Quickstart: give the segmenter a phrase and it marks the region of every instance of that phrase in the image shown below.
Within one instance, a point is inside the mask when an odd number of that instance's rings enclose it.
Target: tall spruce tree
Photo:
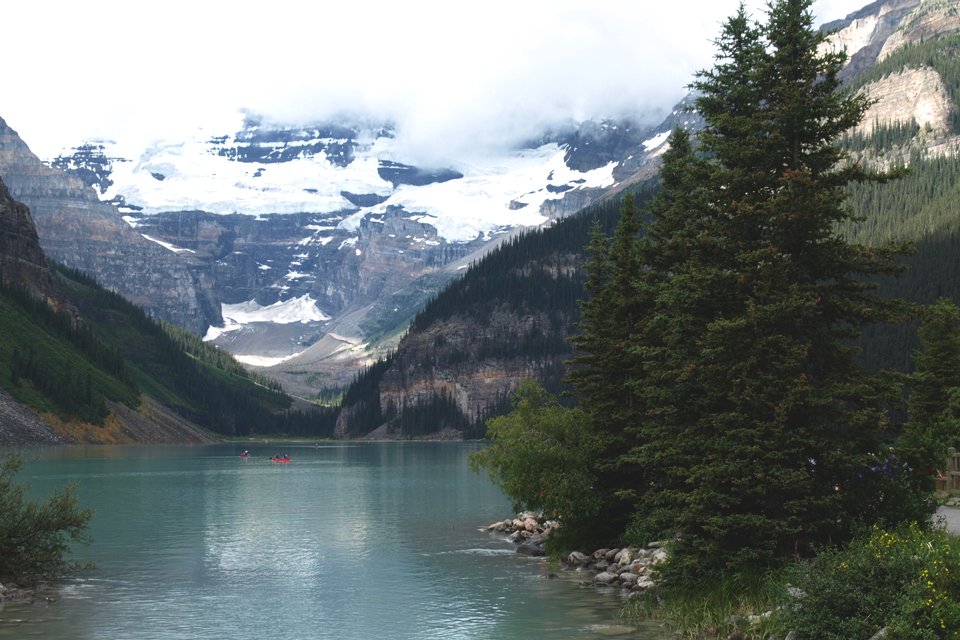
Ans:
[[[901,320],[903,305],[876,297],[869,278],[898,272],[899,247],[872,249],[848,243],[835,229],[853,214],[844,206],[844,187],[851,181],[871,178],[858,165],[843,165],[838,135],[860,120],[869,105],[865,97],[843,93],[838,76],[845,56],[820,50],[825,36],[814,28],[809,0],[781,0],[771,3],[766,25],[752,25],[743,8],[723,26],[715,69],[701,73],[694,86],[701,94],[696,106],[707,122],[700,145],[710,167],[697,167],[686,150],[665,159],[665,169],[678,171],[674,191],[697,175],[707,176],[706,190],[683,201],[662,199],[643,256],[653,273],[642,277],[652,289],[644,295],[656,302],[648,327],[632,331],[637,340],[632,349],[643,361],[634,369],[658,373],[635,387],[648,411],[635,426],[640,435],[631,456],[651,491],[641,492],[633,532],[651,534],[650,522],[663,533],[678,533],[673,569],[682,575],[770,564],[791,553],[804,553],[817,544],[845,539],[859,523],[881,517],[891,509],[884,479],[873,470],[883,463],[887,405],[897,390],[887,379],[863,372],[850,341],[866,323]],[[676,237],[688,239],[686,251],[677,252]]]
[[[914,354],[915,372],[911,377],[908,410],[910,427],[918,430],[930,427],[937,422],[947,407],[951,389],[960,388],[960,310],[951,300],[940,299],[924,311],[919,333],[921,348]]]
[[[941,299],[922,311],[922,323],[919,330],[920,349],[914,353],[915,371],[909,377],[910,389],[907,424],[897,443],[896,459],[887,464],[888,472],[897,474],[904,480],[901,513],[904,520],[926,521],[937,506],[935,470],[943,467],[947,457],[948,447],[960,445],[960,331],[960,310],[952,301]]]
[[[639,409],[632,388],[633,382],[644,377],[636,367],[636,360],[626,356],[633,339],[631,328],[645,325],[644,315],[649,305],[638,285],[642,267],[637,242],[642,225],[632,194],[625,194],[620,219],[611,241],[606,241],[595,227],[588,251],[590,258],[586,287],[590,297],[581,304],[580,334],[572,340],[577,351],[569,381],[577,390],[591,430],[599,443],[595,481],[592,490],[601,506],[592,535],[595,539],[583,541],[589,543],[609,543],[622,533],[632,514],[633,504],[629,490],[631,478],[640,473],[630,461],[621,456],[633,446],[631,429]]]

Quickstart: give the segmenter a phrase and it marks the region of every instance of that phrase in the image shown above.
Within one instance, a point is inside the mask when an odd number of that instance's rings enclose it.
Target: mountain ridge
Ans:
[[[921,172],[933,171],[933,165],[958,157],[955,76],[943,63],[890,66],[897,54],[887,56],[883,73],[867,76],[884,44],[900,28],[901,22],[918,18],[928,9],[917,0],[879,1],[827,27],[838,32],[832,37],[833,47],[856,40],[857,46],[849,63],[847,78],[854,88],[862,88],[877,101],[860,130],[849,134],[843,141],[853,158],[884,169],[914,163]],[[449,319],[441,317],[425,324],[415,321],[392,357],[369,369],[348,391],[336,433],[355,436],[374,428],[379,435],[391,433],[396,437],[418,436],[402,414],[418,404],[444,406],[444,419],[448,425],[460,424],[461,433],[468,437],[482,433],[482,418],[508,407],[506,400],[516,384],[495,357],[476,357],[467,371],[457,362],[442,362],[444,354],[429,337],[455,335],[468,329],[480,337],[494,325],[465,317],[451,326]],[[914,224],[890,235],[879,235],[868,220],[846,231],[866,243],[903,239],[904,234],[921,241],[906,278],[884,290],[926,303],[948,292],[960,296],[960,290],[944,281],[944,273],[950,273],[943,259],[956,244],[956,230],[960,228],[960,214],[954,206],[951,241],[945,243],[942,236],[923,237]],[[941,170],[934,189],[919,174],[907,179],[909,184],[877,186],[884,192],[870,195],[868,186],[854,193],[853,202],[865,212],[890,221],[890,208],[915,208],[931,216],[944,210],[950,177]],[[869,336],[865,344],[865,358],[874,366],[908,367],[913,344],[908,327]],[[500,369],[501,375],[492,377],[500,384],[495,395],[486,394],[471,379],[483,372]],[[695,114],[687,114],[679,104],[669,121],[653,130],[665,138],[681,118],[696,127]],[[579,215],[607,220],[608,230],[617,212],[588,209]],[[533,315],[515,312],[512,329],[519,330]],[[555,351],[553,366],[561,369],[572,351]],[[545,382],[554,392],[563,390],[555,370]],[[565,339],[575,329],[575,317],[563,330],[549,335]],[[472,270],[450,289],[471,288]],[[944,36],[937,41],[955,55],[960,48]],[[494,299],[487,303],[505,314],[512,306]],[[527,250],[526,246],[506,247],[504,252],[515,250],[515,261]],[[904,206],[902,198],[907,190],[917,201]],[[535,360],[528,359],[513,366],[518,372]],[[430,304],[420,316],[436,315]],[[506,288],[511,280],[503,275],[500,285]],[[477,411],[472,404],[479,400],[483,410]],[[696,97],[691,94],[683,103],[688,105]],[[583,232],[581,250],[587,240]]]

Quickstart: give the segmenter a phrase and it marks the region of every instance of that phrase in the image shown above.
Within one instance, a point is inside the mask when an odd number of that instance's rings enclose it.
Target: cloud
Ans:
[[[44,158],[84,139],[106,137],[137,144],[152,138],[183,135],[201,126],[224,121],[225,115],[243,108],[286,123],[321,119],[345,112],[369,114],[396,122],[411,152],[438,160],[500,146],[532,135],[541,126],[575,119],[632,114],[653,124],[683,95],[693,72],[711,64],[712,43],[724,18],[737,9],[737,0],[675,0],[669,3],[639,3],[634,0],[523,0],[489,0],[473,3],[355,0],[348,2],[170,0],[160,3],[134,3],[127,0],[31,0],[5,8],[5,35],[0,41],[0,54],[8,62],[0,114]],[[821,20],[837,18],[863,3],[858,1],[821,0],[813,6]],[[756,0],[748,4],[760,16],[763,2]]]

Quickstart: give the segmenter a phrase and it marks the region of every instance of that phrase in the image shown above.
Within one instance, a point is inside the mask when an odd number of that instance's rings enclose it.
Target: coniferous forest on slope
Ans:
[[[576,331],[580,308],[574,301],[585,297],[583,264],[590,230],[595,221],[605,235],[612,235],[622,201],[622,194],[555,223],[554,227],[521,234],[474,264],[464,276],[447,287],[418,314],[408,331],[425,332],[431,325],[453,317],[472,318],[482,326],[497,308],[510,309],[518,314],[547,313],[552,322],[540,332],[485,341],[477,350],[443,355],[420,353],[408,357],[438,360],[431,365],[442,366],[459,358],[480,360],[505,354],[536,358],[541,353],[562,362],[573,354],[566,342]],[[845,134],[840,138],[843,150],[867,163],[888,162],[892,170],[909,167],[899,179],[886,182],[855,182],[847,185],[847,205],[855,215],[838,227],[844,236],[855,242],[875,247],[890,242],[910,242],[915,248],[899,260],[908,267],[898,278],[877,280],[882,295],[928,305],[940,298],[960,299],[960,282],[954,276],[960,266],[960,218],[956,214],[956,202],[960,200],[960,163],[949,157],[931,157],[915,149],[925,133],[915,121],[876,126],[870,134]],[[938,71],[954,104],[960,83],[960,36],[949,36],[903,47],[857,78],[845,89],[855,91],[872,82],[907,69],[928,67]],[[908,320],[900,325],[865,327],[858,343],[863,364],[869,369],[892,368],[906,373],[912,369],[911,355],[918,345],[916,320]],[[358,410],[358,418],[350,417],[351,433],[362,434],[404,414],[400,407],[386,417],[374,409],[379,377],[388,367],[378,365],[359,375],[344,400],[344,407],[360,402],[369,410]],[[555,277],[555,271],[535,267],[563,260],[576,268],[566,277]],[[451,424],[464,424],[464,416],[453,402],[440,403],[446,405],[445,419]],[[640,206],[657,187],[657,180],[633,188]],[[551,391],[561,390],[563,372],[555,372],[543,380]],[[509,410],[509,399],[505,393],[502,402],[486,411],[485,418]],[[959,109],[951,110],[951,133],[960,132]],[[469,435],[483,435],[483,420],[470,423]]]
[[[56,283],[80,317],[56,311],[15,284],[4,284],[0,291],[0,312],[4,329],[0,337],[0,385],[15,398],[40,411],[49,412],[63,419],[102,425],[108,413],[107,401],[138,407],[141,393],[148,395],[198,425],[227,436],[245,435],[252,432],[296,435],[331,436],[336,412],[322,406],[306,412],[290,410],[291,401],[274,381],[247,373],[235,360],[187,331],[151,319],[137,306],[96,284],[92,279],[72,269],[51,265],[56,275]]]
[[[948,447],[960,446],[960,308],[945,298],[922,310],[878,286],[902,274],[910,247],[899,238],[867,244],[851,239],[860,218],[848,205],[850,187],[895,182],[901,172],[880,173],[846,162],[839,136],[862,120],[870,104],[863,95],[838,91],[845,57],[822,49],[823,35],[813,31],[809,0],[781,0],[770,3],[767,23],[753,23],[742,6],[722,29],[714,68],[698,73],[696,108],[706,123],[695,149],[686,130],[675,129],[663,158],[660,189],[644,212],[627,196],[612,238],[596,232],[591,240],[587,287],[569,380],[579,403],[566,409],[535,383],[522,386],[511,412],[489,422],[491,445],[471,457],[523,509],[538,510],[560,521],[545,543],[553,549],[667,546],[670,557],[656,569],[657,593],[634,610],[650,616],[665,612],[682,637],[956,638],[960,622],[960,542],[935,525],[934,471],[946,462]],[[869,369],[858,347],[872,341],[880,353],[891,348],[880,333],[858,343],[866,326],[903,326],[910,320],[922,320],[913,376]],[[738,624],[740,615],[767,611],[755,620]],[[895,412],[907,395],[907,419]]]

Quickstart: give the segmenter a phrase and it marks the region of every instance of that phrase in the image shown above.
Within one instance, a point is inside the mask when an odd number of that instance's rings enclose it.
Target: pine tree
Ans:
[[[915,371],[911,377],[908,409],[910,426],[916,429],[922,429],[935,423],[947,407],[951,389],[960,388],[960,310],[952,301],[941,299],[925,310],[919,332],[921,347],[914,355]],[[945,443],[950,446],[955,443]]]
[[[841,166],[840,134],[861,119],[869,103],[862,97],[843,93],[838,78],[844,55],[820,52],[824,35],[814,29],[809,0],[773,1],[766,25],[753,26],[742,9],[723,26],[716,68],[699,75],[697,108],[707,121],[700,145],[710,168],[665,157],[665,167],[677,170],[676,193],[696,175],[708,176],[708,190],[676,204],[663,199],[644,258],[656,274],[646,276],[655,305],[651,328],[633,332],[639,339],[633,350],[647,360],[639,369],[655,372],[652,380],[637,383],[649,412],[633,458],[657,489],[649,512],[637,512],[634,531],[649,532],[649,518],[666,533],[679,533],[673,569],[680,575],[768,564],[821,543],[843,540],[859,521],[880,517],[890,506],[871,470],[882,461],[887,402],[896,390],[886,379],[862,372],[850,341],[865,323],[900,320],[902,305],[875,297],[867,278],[897,272],[898,248],[870,249],[849,243],[834,230],[852,215],[844,205],[844,185],[870,177],[855,165]]]
[[[935,470],[942,467],[947,457],[948,448],[960,445],[960,331],[960,310],[952,301],[941,299],[925,309],[919,332],[921,347],[914,353],[915,371],[909,376],[910,394],[908,404],[908,420],[903,433],[897,443],[897,465],[892,469],[905,479],[912,501],[905,500],[904,519],[927,520],[936,507],[935,492]]]
[[[628,357],[632,328],[643,324],[642,318],[649,306],[637,288],[642,267],[637,243],[642,224],[632,194],[625,194],[622,205],[620,220],[609,243],[601,235],[598,228],[594,228],[589,251],[587,290],[590,296],[581,304],[580,334],[572,340],[577,351],[568,380],[577,390],[581,404],[589,418],[588,423],[603,453],[597,457],[597,468],[593,491],[601,508],[593,534],[595,543],[611,542],[625,529],[634,508],[629,488],[632,480],[639,472],[623,453],[631,448],[632,427],[637,421],[638,408],[632,389],[634,382],[643,376],[634,365],[636,361]]]

